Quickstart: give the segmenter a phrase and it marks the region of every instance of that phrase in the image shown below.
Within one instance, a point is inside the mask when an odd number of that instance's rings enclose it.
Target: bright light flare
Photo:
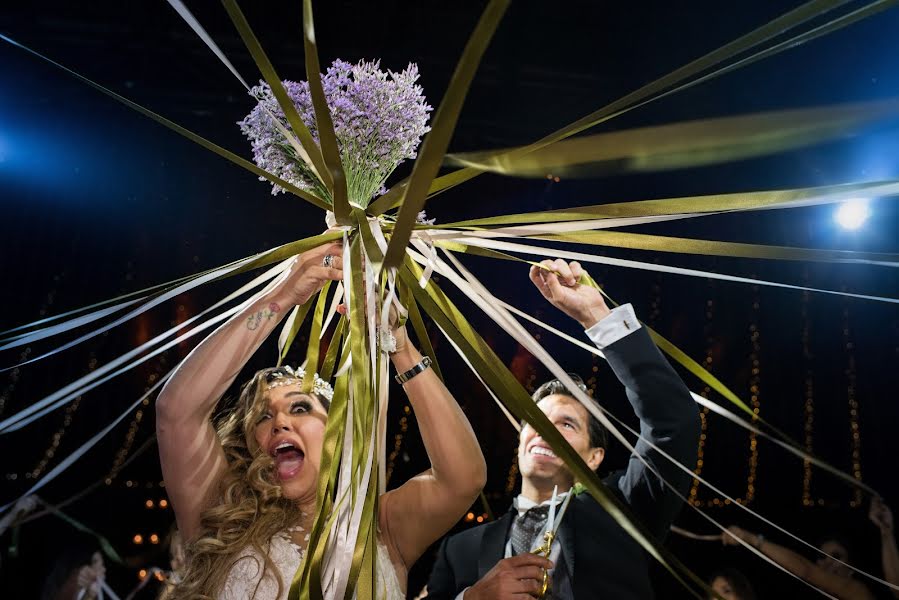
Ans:
[[[870,214],[867,199],[859,198],[848,200],[840,204],[834,214],[834,220],[843,228],[849,230],[858,230],[865,222]]]

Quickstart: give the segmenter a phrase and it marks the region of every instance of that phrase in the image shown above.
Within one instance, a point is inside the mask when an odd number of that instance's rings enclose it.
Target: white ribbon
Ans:
[[[237,79],[249,93],[250,87],[200,24],[180,0],[167,0],[176,11]],[[321,181],[321,177],[311,160],[308,154],[290,130],[285,127],[268,109],[263,103],[258,104],[272,120],[273,124],[289,143],[299,157]]]
[[[418,283],[419,287],[425,288],[434,270],[434,264],[437,256],[434,241],[431,235],[425,231],[416,232],[415,237],[424,242],[426,246],[424,253],[428,260]]]
[[[460,236],[468,238],[484,238],[489,239],[496,238],[523,237],[576,231],[606,229],[643,224],[648,224],[701,217],[719,213],[682,213],[667,215],[655,215],[632,217],[620,217],[597,219],[516,225],[480,230],[450,229],[427,230],[434,240],[450,239]]]
[[[17,430],[39,418],[67,404],[83,393],[88,391],[146,361],[151,357],[160,354],[158,350],[123,368],[114,370],[120,365],[148,350],[182,329],[191,325],[206,315],[281,273],[288,266],[288,261],[284,261],[256,278],[197,315],[172,328],[93,371],[0,422],[0,435]],[[188,338],[208,327],[208,324],[198,327],[175,340],[180,341]],[[173,344],[168,343],[163,349],[171,348]],[[110,328],[118,323],[115,322],[105,327]],[[127,315],[118,321],[122,321],[130,317]],[[234,309],[225,314],[233,314]],[[256,301],[252,297],[248,302]],[[146,306],[138,311],[146,310]],[[172,295],[178,290],[172,290]],[[211,322],[218,322],[220,318]]]
[[[883,183],[872,183],[846,190],[832,190],[812,196],[771,205],[690,213],[677,213],[665,215],[652,215],[632,217],[616,217],[604,219],[595,219],[549,223],[526,224],[501,227],[486,231],[469,232],[475,237],[492,237],[489,233],[496,231],[514,236],[533,235],[540,233],[554,233],[590,229],[600,229],[648,223],[729,213],[763,211],[808,207],[842,202],[856,198],[860,195],[875,197],[889,197],[899,195],[899,182],[887,182]],[[578,213],[580,207],[572,207],[569,213]],[[569,212],[564,209],[556,212]],[[570,226],[579,223],[579,226]]]
[[[779,288],[820,293],[853,298],[891,303],[899,303],[899,299],[879,296],[858,294],[833,290],[794,285],[751,278],[728,275],[711,272],[608,257],[525,244],[473,238],[462,238],[455,240],[469,245],[547,258],[561,258],[572,260],[681,275]]]
[[[198,277],[192,279],[152,299],[121,317],[93,331],[64,344],[51,351],[18,364],[11,367],[0,369],[1,372],[29,364],[58,353],[103,333],[172,298],[234,271],[255,259],[258,255],[254,255],[231,264],[208,272]]]
[[[327,331],[334,316],[337,312],[337,307],[344,301],[343,282],[339,281],[337,284],[334,295],[319,336],[319,339],[322,339]]]
[[[220,60],[245,88],[249,90],[249,86],[227,58],[200,24],[183,3],[179,0],[168,0],[168,2],[210,49]]]
[[[147,296],[142,296],[135,299],[123,302],[71,319],[59,324],[42,328],[38,330],[15,335],[6,339],[4,344],[0,347],[0,351],[9,349],[32,343],[85,325],[108,316],[144,300]]]
[[[509,411],[484,380],[465,354],[454,341],[439,324],[435,323],[438,329],[468,367],[480,382],[489,394],[517,432],[521,432],[521,424]]]

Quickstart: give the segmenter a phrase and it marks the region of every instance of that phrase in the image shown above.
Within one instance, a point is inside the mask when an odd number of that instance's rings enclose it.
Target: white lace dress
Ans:
[[[273,574],[267,571],[263,578],[264,561],[254,549],[248,548],[244,550],[230,571],[221,592],[217,595],[219,600],[286,600],[292,579],[302,560],[303,550],[291,541],[289,533],[285,531],[274,536],[270,543],[270,557],[281,576],[284,585],[280,595],[278,595],[278,583]],[[377,545],[377,570],[378,600],[403,600],[405,595],[387,550],[379,538]]]

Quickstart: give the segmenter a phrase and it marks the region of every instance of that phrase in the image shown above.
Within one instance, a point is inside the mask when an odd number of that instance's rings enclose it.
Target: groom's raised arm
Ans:
[[[664,536],[683,502],[663,481],[668,481],[679,493],[686,493],[691,477],[651,447],[649,441],[691,470],[695,467],[698,442],[700,433],[697,408],[686,386],[652,341],[645,327],[641,325],[629,304],[610,310],[598,290],[581,282],[586,273],[577,262],[568,263],[558,259],[544,261],[530,270],[530,279],[546,299],[566,314],[579,322],[595,345],[603,351],[610,366],[626,389],[629,401],[640,421],[641,439],[635,446],[636,455],[631,456],[626,471],[607,480],[609,485],[617,485],[626,500],[649,529],[657,536]],[[648,468],[640,458],[654,468]]]
[[[609,364],[619,381],[625,386],[628,399],[640,421],[640,439],[624,473],[606,483],[618,486],[625,499],[641,520],[658,538],[664,536],[681,507],[682,501],[663,480],[684,496],[689,488],[691,477],[650,446],[650,442],[691,470],[695,467],[700,429],[697,407],[686,386],[652,341],[646,328],[640,325],[629,304],[614,310],[630,328],[627,334],[606,345],[601,343],[604,331],[608,340],[608,330],[613,324],[604,319],[588,330],[587,334],[603,351]],[[644,463],[651,465],[659,475],[654,474]]]

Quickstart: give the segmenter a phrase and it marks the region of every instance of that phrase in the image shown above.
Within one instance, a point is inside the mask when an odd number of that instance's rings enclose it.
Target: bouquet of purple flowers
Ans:
[[[345,174],[349,202],[365,208],[371,200],[385,191],[384,184],[387,178],[403,160],[416,158],[416,150],[423,136],[430,129],[427,124],[432,107],[426,103],[421,86],[416,84],[419,75],[417,66],[411,62],[403,72],[380,71],[380,61],[360,61],[356,65],[337,59],[321,79],[333,123]],[[290,126],[269,85],[264,82],[250,90],[259,103],[246,118],[238,123],[242,132],[251,140],[255,163],[261,168],[330,202],[330,194],[313,169],[285,137],[283,130],[290,131]],[[283,85],[316,143],[319,139],[308,81],[284,81]],[[276,194],[285,190],[274,184],[271,193]]]

